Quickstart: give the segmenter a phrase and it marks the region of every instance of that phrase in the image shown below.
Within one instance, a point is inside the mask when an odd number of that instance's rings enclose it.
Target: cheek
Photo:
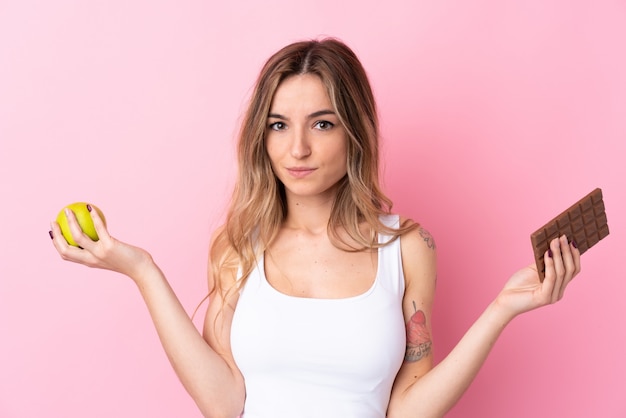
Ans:
[[[334,153],[337,157],[338,163],[341,163],[347,171],[347,163],[348,165],[347,156],[348,152],[347,148],[347,144],[343,144],[342,146],[338,146]]]
[[[265,151],[266,156],[266,160],[275,178],[278,178],[277,174],[277,170],[276,168],[279,164],[281,157],[281,151],[280,147],[277,147],[275,143],[270,142],[266,142]]]
[[[277,148],[275,141],[266,141],[265,146],[265,151],[267,156],[272,163],[273,163],[279,153],[279,151]]]
[[[338,149],[333,155],[334,161],[332,165],[333,169],[334,176],[338,177],[342,177],[347,173],[348,169],[347,159],[347,155],[346,151],[342,149]]]

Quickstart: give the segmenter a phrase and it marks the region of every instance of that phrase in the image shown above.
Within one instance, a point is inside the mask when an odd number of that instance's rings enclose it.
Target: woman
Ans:
[[[225,225],[216,232],[211,244],[209,284],[211,291],[203,335],[199,334],[148,252],[111,238],[95,210],[91,212],[100,240],[94,243],[81,232],[72,213],[68,213],[71,232],[80,248],[68,246],[55,222],[52,226],[53,243],[63,259],[123,273],[135,281],[149,309],[164,348],[178,376],[205,416],[210,417],[319,417],[439,417],[449,410],[469,386],[504,327],[518,314],[560,300],[568,283],[580,270],[580,253],[565,237],[553,240],[546,256],[545,280],[541,283],[532,265],[517,272],[447,357],[434,367],[430,329],[431,311],[436,279],[435,243],[431,235],[419,224],[390,213],[392,204],[380,189],[378,174],[378,124],[374,99],[365,72],[354,53],[340,41],[330,39],[290,44],[271,57],[262,69],[241,129],[238,148],[239,174]]]

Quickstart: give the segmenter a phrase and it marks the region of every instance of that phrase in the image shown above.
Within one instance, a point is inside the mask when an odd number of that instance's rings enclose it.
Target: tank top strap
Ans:
[[[251,272],[246,279],[246,282],[244,286],[240,287],[239,291],[240,295],[246,288],[258,289],[263,286],[264,282],[262,279],[264,276],[263,270],[264,266],[264,254],[262,253],[256,255],[256,261]],[[241,280],[243,275],[243,271],[241,265],[239,265],[237,273],[237,281]]]
[[[401,247],[400,238],[393,240],[390,235],[379,234],[378,241],[380,244],[388,243],[379,249],[379,275],[378,279],[380,285],[397,295],[401,300],[404,294],[405,284],[404,275],[402,265]],[[391,214],[381,216],[381,221],[387,226],[396,229],[400,227],[400,219],[399,215]]]

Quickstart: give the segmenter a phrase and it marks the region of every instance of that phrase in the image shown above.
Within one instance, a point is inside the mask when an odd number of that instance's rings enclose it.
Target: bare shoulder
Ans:
[[[409,260],[418,257],[432,258],[436,256],[436,243],[434,237],[425,226],[409,219],[401,218],[401,224],[404,226],[413,226],[413,228],[401,236],[401,244],[403,258],[406,254]]]
[[[407,286],[418,284],[414,281],[419,281],[421,285],[429,286],[429,282],[436,280],[436,243],[434,237],[425,226],[408,219],[401,218],[402,224],[407,226],[413,224],[415,227],[401,236],[401,245],[402,261]]]
[[[436,250],[436,245],[434,237],[425,226],[410,219],[401,217],[400,221],[402,226],[411,226],[415,227],[402,236],[403,247],[406,245],[411,247],[415,250],[418,251],[422,249],[428,249],[434,251]]]

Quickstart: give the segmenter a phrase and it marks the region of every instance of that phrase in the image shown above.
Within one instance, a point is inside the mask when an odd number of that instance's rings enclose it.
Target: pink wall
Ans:
[[[138,293],[126,278],[61,262],[47,238],[48,223],[65,203],[89,199],[104,209],[113,235],[151,250],[190,312],[205,292],[207,238],[221,217],[233,174],[233,138],[244,103],[263,59],[290,41],[327,34],[342,38],[356,50],[369,71],[379,101],[386,157],[385,183],[398,211],[420,220],[437,238],[441,262],[434,322],[438,359],[445,355],[501,287],[511,271],[531,261],[530,232],[596,186],[603,187],[612,234],[583,257],[583,271],[560,304],[520,317],[505,332],[475,383],[449,417],[625,417],[626,331],[624,324],[625,179],[626,133],[626,7],[622,1],[533,0],[524,2],[478,1],[320,1],[304,3],[282,0],[259,2],[155,1],[7,0],[0,2],[0,217],[3,221],[0,255],[0,417],[198,417],[198,412],[170,369]]]

